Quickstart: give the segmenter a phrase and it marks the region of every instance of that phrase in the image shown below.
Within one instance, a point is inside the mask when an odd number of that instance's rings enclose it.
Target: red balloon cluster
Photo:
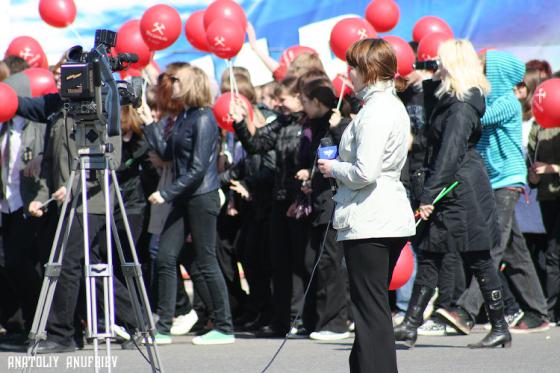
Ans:
[[[54,27],[61,28],[67,27],[74,22],[77,12],[76,6],[73,0],[39,0],[39,13],[42,19],[48,24]]]
[[[372,25],[377,32],[387,32],[393,29],[398,23],[400,16],[400,10],[398,4],[393,0],[374,0],[366,7],[365,17],[368,22]]]
[[[175,42],[181,34],[182,24],[179,13],[174,8],[164,4],[158,4],[147,9],[144,13],[140,21],[140,28],[142,36],[145,42],[151,50],[161,50],[167,48]]]
[[[5,56],[15,56],[23,58],[28,63],[30,67],[39,67],[48,68],[48,63],[46,55],[41,46],[34,38],[27,36],[20,36],[12,40],[5,53]]]
[[[382,38],[390,43],[392,47],[395,52],[397,59],[397,70],[399,75],[403,77],[409,74],[413,71],[413,65],[415,62],[415,54],[411,46],[403,39],[397,36],[386,36]]]
[[[31,92],[32,97],[36,97],[45,95],[51,93],[56,93],[58,92],[53,74],[50,70],[43,68],[28,68],[22,72],[28,77],[30,82]]]
[[[454,36],[450,26],[446,22],[440,18],[435,16],[425,16],[418,20],[414,26],[413,31],[413,41],[419,42],[426,36],[432,33],[439,32],[446,34],[451,38]]]
[[[130,67],[140,70],[149,64],[153,56],[153,54],[148,46],[143,39],[140,27],[140,20],[130,20],[121,26],[117,32],[117,40],[115,48],[116,52],[121,53],[134,53],[138,55],[138,62],[131,64]]]
[[[0,105],[0,122],[4,122],[9,120],[14,117],[18,107],[18,102],[17,95],[13,88],[6,83],[0,82],[0,101],[3,105]]]
[[[230,59],[236,56],[242,48],[244,42],[247,23],[247,19],[244,11],[242,7],[234,1],[230,0],[216,0],[208,6],[207,10],[200,10],[195,12],[190,15],[185,24],[185,35],[190,44],[195,48],[204,52],[211,52],[221,58]]]
[[[364,39],[373,38],[377,37],[376,31],[368,22],[361,18],[355,17],[343,19],[336,23],[331,32],[330,37],[330,46],[332,51],[341,60],[346,61],[346,52],[351,45],[357,41]]]
[[[227,92],[219,96],[214,105],[212,110],[215,117],[220,128],[224,129],[229,132],[234,132],[233,125],[233,118],[229,115],[232,96],[231,92]],[[249,113],[249,117],[252,121],[254,113],[253,109],[251,104],[247,98],[240,94],[236,94],[235,97],[241,99],[247,108]]]
[[[560,127],[560,78],[554,78],[545,81],[536,88],[532,101],[532,111],[536,121],[542,128],[556,128]]]
[[[438,55],[438,50],[441,44],[448,40],[454,38],[450,35],[445,33],[439,32],[433,32],[423,37],[418,44],[417,54],[419,61],[427,61],[436,59]]]
[[[403,286],[407,283],[411,276],[413,272],[414,268],[414,257],[412,251],[410,247],[410,243],[407,243],[402,250],[395,266],[392,277],[389,287],[389,290],[395,290]]]

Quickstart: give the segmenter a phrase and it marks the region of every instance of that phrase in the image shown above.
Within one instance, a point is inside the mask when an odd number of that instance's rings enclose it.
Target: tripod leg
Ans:
[[[114,219],[112,227],[119,254],[126,280],[127,285],[131,298],[137,319],[138,326],[145,340],[148,354],[153,373],[160,372],[164,372],[155,338],[156,330],[147,293],[142,276],[141,268],[139,263],[134,241],[130,230],[130,226],[126,214],[116,173],[113,169],[111,173],[115,188],[118,205],[123,221],[133,262],[129,263],[126,262],[118,236],[118,233]],[[150,336],[152,344],[149,343],[148,336]],[[140,299],[137,297],[140,293]],[[153,355],[151,350],[153,346]]]
[[[46,339],[46,334],[45,329],[61,269],[61,265],[73,221],[78,200],[77,197],[73,200],[68,218],[65,226],[62,244],[58,249],[60,238],[65,220],[75,175],[75,170],[73,170],[67,183],[66,187],[67,193],[62,207],[61,214],[58,221],[55,236],[52,244],[51,251],[46,267],[45,274],[32,326],[29,337],[32,342],[28,352],[31,356],[35,356],[37,351],[38,343],[41,339]],[[78,194],[82,186],[79,180],[77,184]],[[25,371],[31,372],[31,368]]]

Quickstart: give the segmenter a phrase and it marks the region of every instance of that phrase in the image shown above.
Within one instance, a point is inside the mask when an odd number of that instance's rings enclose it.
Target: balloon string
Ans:
[[[80,44],[80,45],[84,46],[85,44],[83,40],[78,32],[74,27],[73,25],[70,25],[68,26],[70,30],[75,36],[78,40]]]
[[[532,164],[536,162],[537,162],[538,150],[539,150],[540,140],[539,134],[541,129],[539,125],[539,127],[537,131],[536,138],[536,142],[534,155]]]
[[[233,68],[233,63],[231,59],[228,59],[228,62],[230,74],[230,85],[232,94],[234,94],[239,95],[239,91],[235,77],[234,71]]]
[[[339,99],[337,105],[337,111],[341,111],[340,110],[342,104],[342,101],[344,96],[344,92],[346,87],[346,82],[343,78],[342,80],[342,84],[339,96]]]

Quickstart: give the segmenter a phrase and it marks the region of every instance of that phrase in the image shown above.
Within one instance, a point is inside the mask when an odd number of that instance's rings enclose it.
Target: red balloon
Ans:
[[[206,52],[210,52],[210,50],[207,39],[206,30],[204,26],[204,18],[205,10],[199,10],[192,13],[186,21],[185,26],[185,35],[190,44],[195,48],[201,51]]]
[[[228,131],[229,132],[234,132],[233,125],[233,120],[229,114],[230,110],[230,104],[232,97],[231,92],[227,92],[219,96],[214,105],[212,110],[217,121],[219,127]],[[252,106],[248,99],[239,93],[238,95],[235,95],[242,100],[248,109],[249,113],[249,117],[252,121],[254,113]]]
[[[410,247],[410,243],[407,243],[402,250],[393,272],[392,278],[389,286],[389,290],[395,290],[401,287],[407,283],[411,276],[413,272],[414,268],[414,257],[412,251]]]
[[[382,38],[390,43],[397,57],[397,71],[400,76],[404,77],[412,72],[416,57],[414,52],[411,46],[403,39],[397,36],[386,36]]]
[[[63,28],[68,26],[74,22],[77,12],[76,6],[73,0],[39,0],[39,13],[42,19],[48,24],[54,27]]]
[[[425,37],[421,39],[418,45],[417,54],[419,61],[427,61],[436,59],[438,55],[438,50],[441,44],[448,40],[452,39],[452,36],[447,34],[438,32],[434,32],[425,36]]]
[[[140,28],[142,36],[145,42],[150,48],[152,50],[161,50],[166,48],[173,44],[180,36],[182,27],[182,22],[179,13],[174,8],[164,4],[160,4],[148,8],[144,13],[140,21]]]
[[[226,19],[238,23],[244,33],[247,25],[247,19],[244,11],[242,7],[234,1],[230,0],[217,0],[210,4],[204,13],[204,28],[207,30],[214,21],[220,19]]]
[[[0,101],[3,105],[0,105],[0,122],[4,122],[9,120],[14,117],[18,107],[18,102],[17,95],[14,89],[6,83],[0,82]]]
[[[400,10],[398,4],[392,0],[375,0],[370,3],[366,9],[365,18],[374,28],[378,32],[387,32],[393,29],[398,23],[400,16]]]
[[[44,67],[48,64],[46,56],[41,46],[34,38],[27,36],[21,36],[12,40],[7,49],[4,56],[15,56],[23,58],[29,65],[31,67]]]
[[[554,78],[545,81],[538,86],[533,96],[532,103],[532,111],[536,121],[542,128],[556,128],[560,127],[560,78]]]
[[[121,26],[117,33],[117,40],[115,50],[119,53],[134,53],[138,55],[138,62],[131,64],[130,67],[137,69],[141,69],[148,65],[152,58],[153,54],[147,44],[145,43],[140,30],[140,20],[131,20]]]
[[[352,90],[345,81],[349,81],[348,77],[343,74],[337,74],[335,78],[332,81],[333,87],[335,90],[336,96],[340,98],[341,90],[342,92],[343,97],[345,97],[353,92]],[[343,86],[344,90],[342,91]]]
[[[427,35],[431,33],[438,32],[444,33],[450,36],[450,38],[453,38],[453,32],[448,24],[442,19],[438,17],[434,16],[425,16],[418,20],[415,25],[413,29],[413,40],[418,42]]]
[[[333,28],[330,35],[330,45],[331,49],[336,56],[346,62],[346,52],[353,43],[360,40],[370,38],[376,38],[377,35],[374,29],[368,22],[361,18],[354,17],[352,18],[346,18],[339,21]]]
[[[229,59],[234,57],[238,54],[242,47],[245,39],[245,33],[237,23],[226,19],[218,19],[211,24],[207,29],[207,41],[211,52],[217,56],[224,59]]]
[[[47,69],[43,68],[28,68],[22,72],[29,78],[32,97],[42,96],[46,94],[53,93],[57,93],[58,91],[54,77],[51,71]]]
[[[285,65],[287,68],[301,53],[308,53],[317,54],[317,52],[312,48],[304,46],[296,45],[288,48],[282,53],[279,63]]]

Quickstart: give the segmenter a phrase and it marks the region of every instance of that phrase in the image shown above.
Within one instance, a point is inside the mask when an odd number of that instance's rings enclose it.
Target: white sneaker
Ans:
[[[187,334],[198,320],[198,317],[194,309],[187,314],[181,315],[176,318],[173,322],[170,332],[171,335],[178,336]]]
[[[113,330],[116,335],[121,338],[127,341],[130,340],[130,336],[129,334],[124,327],[120,326],[115,324],[113,327]]]
[[[418,335],[425,336],[446,336],[446,328],[445,324],[433,319],[429,319],[420,326],[417,331]]]
[[[439,290],[440,289],[436,288],[432,297],[431,297],[429,302],[426,308],[423,313],[423,319],[426,320],[430,319],[431,316],[434,310],[434,303],[437,298],[439,294]]]
[[[393,326],[395,326],[399,325],[403,322],[406,315],[405,312],[401,311],[399,311],[392,316],[392,320]]]
[[[329,331],[321,331],[317,332],[314,332],[309,335],[309,338],[313,340],[324,341],[334,341],[339,340],[346,339],[350,337],[350,333],[349,332],[337,333]]]

